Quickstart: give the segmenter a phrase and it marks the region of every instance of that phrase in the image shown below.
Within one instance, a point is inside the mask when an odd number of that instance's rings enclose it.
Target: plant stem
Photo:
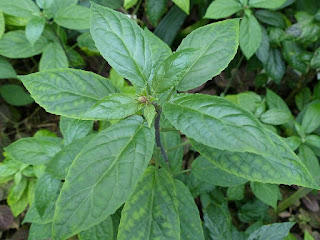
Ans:
[[[305,196],[312,191],[312,189],[306,188],[301,188],[293,194],[282,202],[279,205],[276,210],[276,214],[278,214],[280,213],[292,205],[301,198]]]
[[[184,141],[183,142],[179,144],[174,147],[171,148],[166,151],[168,152],[173,151],[177,149],[186,145],[190,144],[190,141],[188,140]]]
[[[161,109],[157,107],[157,115],[155,121],[155,126],[154,124],[155,130],[155,134],[156,142],[158,149],[160,149],[161,154],[166,162],[168,163],[168,157],[166,152],[161,142],[160,133],[160,119],[162,110]]]

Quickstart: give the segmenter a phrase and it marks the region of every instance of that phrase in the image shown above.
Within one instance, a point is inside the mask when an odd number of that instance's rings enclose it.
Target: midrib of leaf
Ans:
[[[113,34],[117,36],[120,41],[122,42],[125,47],[125,49],[128,54],[134,61],[133,61],[135,65],[143,79],[145,83],[146,84],[147,84],[147,80],[143,73],[142,75],[142,73],[141,70],[132,56],[127,47],[127,46],[120,36],[117,34],[111,26],[106,17],[101,14],[100,11],[96,10],[105,21],[108,25]],[[144,61],[144,65],[146,68],[146,64],[145,47],[144,49],[144,56],[145,56]],[[114,17],[116,17],[121,23],[121,20],[116,15],[111,12],[109,13],[112,13]],[[143,42],[144,48],[145,46],[145,41],[144,34],[140,33],[143,37],[144,41]],[[132,29],[134,29],[131,22],[129,22],[131,26]],[[121,26],[121,30],[123,33],[123,30]],[[100,29],[104,30],[103,28]],[[134,37],[136,38],[135,34]],[[117,52],[119,53],[118,50]]]
[[[111,164],[107,171],[100,177],[96,184],[81,190],[82,191],[87,190],[85,189],[91,188],[90,193],[89,191],[88,195],[71,215],[65,223],[68,223],[70,219],[74,214],[91,195],[91,206],[90,211],[88,215],[91,213],[93,204],[92,203],[92,198],[93,194],[92,193],[95,188],[101,181],[109,172],[109,170],[113,168],[117,162],[120,157],[131,142],[136,136],[141,129],[145,125],[142,123],[135,132],[133,136],[129,139],[126,145],[121,149],[119,154]],[[67,200],[67,201],[71,199],[74,195],[78,194],[80,192],[77,192],[77,193],[70,196]],[[83,172],[87,170],[85,169],[79,173],[78,176]],[[75,158],[74,162],[75,161],[76,161],[80,154]],[[96,161],[90,164],[89,166],[97,161],[99,160],[96,160]],[[119,176],[117,171],[117,180]],[[84,223],[85,222],[83,222],[80,228],[81,228]],[[117,181],[116,186],[118,186],[118,182]],[[115,187],[112,191],[113,193],[114,191]],[[108,205],[106,208],[109,206],[109,202]]]

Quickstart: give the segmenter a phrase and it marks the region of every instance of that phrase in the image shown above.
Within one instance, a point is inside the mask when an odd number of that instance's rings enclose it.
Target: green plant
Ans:
[[[169,136],[166,131],[180,132],[188,138],[193,147],[200,155],[193,167],[204,164],[225,179],[226,183],[217,178],[229,191],[230,200],[240,198],[231,187],[238,186],[250,181],[257,196],[266,188],[273,190],[273,184],[294,184],[315,189],[319,187],[306,167],[285,142],[282,138],[262,125],[252,113],[223,98],[200,94],[177,93],[198,87],[226,68],[237,52],[239,35],[239,19],[234,19],[213,23],[195,30],[183,40],[176,52],[172,53],[170,48],[147,29],[143,30],[131,19],[120,13],[93,3],[91,9],[91,34],[97,48],[116,72],[130,81],[135,88],[136,94],[124,93],[109,80],[93,73],[74,69],[45,70],[37,73],[19,77],[37,103],[51,113],[63,116],[61,127],[63,133],[70,129],[71,137],[66,137],[61,151],[47,159],[41,152],[34,153],[25,143],[38,144],[36,149],[52,153],[57,147],[51,143],[28,138],[17,141],[5,149],[7,155],[16,161],[24,163],[45,164],[47,168],[36,184],[35,201],[31,205],[24,222],[32,222],[31,232],[34,239],[44,238],[63,239],[79,234],[80,239],[87,239],[104,231],[105,238],[130,239],[204,239],[204,234],[215,235],[218,230],[209,226],[223,222],[228,240],[232,234],[244,235],[250,239],[261,238],[271,230],[277,233],[280,239],[287,235],[293,223],[286,223],[258,227],[249,233],[238,232],[232,225],[223,201],[209,205],[209,196],[202,194],[201,201],[205,209],[206,229],[203,234],[200,217],[192,195],[197,195],[198,188],[191,185],[197,183],[194,173],[187,175],[181,168],[181,148],[180,137],[174,142],[175,135]],[[103,126],[100,132],[88,135],[92,128],[93,120],[99,120]],[[257,202],[243,206],[242,219],[247,222],[246,209],[261,203]],[[200,178],[212,178],[212,173]],[[209,184],[200,187],[216,188]],[[273,198],[270,205],[275,206]],[[27,149],[24,153],[18,149]],[[215,214],[223,217],[214,218]]]

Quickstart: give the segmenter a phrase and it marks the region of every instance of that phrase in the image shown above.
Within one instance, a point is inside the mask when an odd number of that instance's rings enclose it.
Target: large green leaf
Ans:
[[[121,93],[115,93],[107,96],[98,102],[84,113],[82,116],[85,119],[92,119],[107,120],[122,119],[126,117],[134,114],[139,111],[142,105],[138,102],[138,98],[134,95],[132,95]]]
[[[280,190],[278,185],[265,183],[256,182],[252,182],[251,181],[250,186],[255,196],[263,202],[271,206],[275,209],[277,208],[277,204],[278,200],[281,200],[281,195]]]
[[[31,0],[11,0],[9,1],[5,0],[1,0],[0,3],[0,10],[5,13],[13,16],[27,18],[32,17],[35,15],[39,15],[40,13],[40,11],[36,4]]]
[[[162,93],[171,88],[175,87],[181,81],[185,74],[189,71],[189,67],[194,63],[193,56],[197,50],[193,49],[186,49],[176,52],[163,61],[158,68],[156,72],[155,76],[152,81],[152,87],[156,93]]]
[[[30,164],[35,165],[44,164],[48,162],[53,156],[61,150],[61,139],[53,137],[40,137],[34,138],[23,138],[11,144],[5,148],[5,152],[11,157],[15,160],[25,164]]]
[[[62,180],[64,180],[66,176],[70,166],[82,149],[94,136],[94,134],[92,134],[88,136],[74,141],[65,147],[50,160],[47,166],[46,171],[50,173],[56,178]]]
[[[17,75],[14,69],[10,63],[4,58],[0,56],[0,79],[12,78],[16,78],[17,76]]]
[[[90,25],[90,20],[89,22],[90,16],[90,10],[87,8],[82,6],[76,5],[72,5],[65,8],[61,8],[57,13],[54,18],[54,20],[57,24],[66,28],[71,29],[80,30],[89,29]]]
[[[264,153],[271,153],[269,145],[273,145],[269,137],[261,123],[249,112],[225,99],[214,96],[198,94],[180,94],[164,105],[163,112],[172,125],[183,133],[188,137],[208,146],[222,150],[245,152],[250,152],[259,154]]]
[[[174,3],[186,13],[189,14],[190,8],[190,0],[172,0]]]
[[[175,179],[174,181],[178,202],[178,210],[180,221],[180,238],[183,240],[204,240],[202,225],[198,209],[192,196],[188,188],[179,180]]]
[[[61,117],[59,127],[64,139],[64,144],[67,145],[71,143],[75,140],[82,138],[86,136],[92,131],[94,122],[92,121],[88,121],[76,119]]]
[[[51,231],[52,225],[51,223],[41,224],[37,223],[33,223],[32,225],[31,223],[30,229],[28,235],[28,240],[50,239],[51,237]]]
[[[112,234],[114,234],[113,230],[113,226],[112,217],[110,216],[100,223],[82,232],[78,235],[80,240],[114,240],[117,238]]]
[[[218,19],[225,18],[230,16],[234,14],[242,9],[242,7],[241,3],[237,0],[216,0],[212,2],[208,8],[205,15],[205,18]]]
[[[239,36],[239,19],[231,19],[207,25],[196,30],[183,39],[177,51],[192,48],[197,50],[192,57],[193,64],[186,70],[177,88],[180,91],[186,91],[192,89],[201,85],[215,76],[219,74],[226,68],[237,52]]]
[[[249,6],[256,8],[260,8],[273,9],[281,7],[287,0],[249,0]]]
[[[108,8],[102,7],[96,4],[92,4],[91,11],[91,34],[101,54],[118,73],[131,81],[135,85],[141,88],[144,88],[150,76],[152,67],[152,56],[151,49],[144,32],[134,21],[123,14],[115,11]]]
[[[191,143],[196,149],[202,155],[212,162],[221,169],[237,176],[245,178],[251,181],[264,182],[262,183],[284,184],[291,185],[293,184],[318,189],[319,187],[315,182],[310,173],[301,161],[278,135],[268,130],[266,130],[273,142],[271,142],[268,146],[272,151],[267,154],[262,152],[258,153],[242,152],[234,152],[217,150],[196,142],[191,139]]]
[[[195,176],[200,180],[205,181],[214,185],[224,187],[237,186],[241,185],[247,182],[249,180],[243,179],[245,178],[238,177],[228,172],[224,171],[213,164],[212,162],[201,156],[197,157],[192,163],[192,171]]]
[[[58,70],[49,70],[37,73],[19,77],[37,103],[43,107],[48,112],[71,118],[81,118],[83,114],[106,96],[119,91],[109,82],[109,80],[93,73],[80,70],[70,69],[65,69],[61,70],[57,69]]]
[[[68,65],[68,60],[66,54],[64,50],[59,42],[53,42],[49,44],[48,44],[46,48],[44,49],[39,65],[39,71],[62,68],[67,68],[69,64]]]
[[[53,0],[52,4],[49,6],[48,7],[48,11],[49,9],[51,13],[52,12],[55,16],[57,14],[59,10],[69,8],[67,7],[73,6],[77,4],[78,0]]]
[[[299,156],[301,160],[305,165],[312,175],[318,184],[319,182],[320,184],[320,178],[319,174],[320,170],[319,160],[318,159],[312,150],[307,146],[303,144],[299,148],[299,152],[298,156]],[[319,145],[318,146],[319,148]]]
[[[180,239],[180,225],[178,209],[178,201],[175,186],[172,177],[166,170],[162,169],[158,170],[153,167],[149,167],[135,189],[133,193],[127,201],[122,212],[118,235],[118,240],[137,239],[143,239],[147,240],[158,239],[169,239],[176,240]]]
[[[0,87],[0,92],[3,99],[8,103],[15,106],[22,106],[27,105],[33,102],[34,102],[33,98],[27,93],[23,87],[18,85],[12,84],[5,84]]]
[[[245,15],[242,20],[240,24],[240,47],[247,59],[251,58],[258,49],[261,43],[262,39],[262,34],[260,25],[254,15],[250,15],[250,16]]]
[[[28,39],[32,46],[34,44],[40,37],[41,36],[45,26],[46,20],[44,17],[36,16],[32,18],[31,18],[27,25],[25,30],[27,39]]]
[[[287,222],[283,223],[276,223],[268,225],[263,226],[255,231],[249,236],[248,240],[282,240],[288,235],[290,230],[295,224],[294,222]]]
[[[283,29],[287,26],[284,15],[282,13],[274,11],[268,10],[259,10],[255,12],[255,14],[256,18],[263,23],[265,23],[272,26],[278,27]]]
[[[41,36],[37,42],[32,46],[30,42],[28,40],[26,36],[25,31],[21,30],[17,30],[15,31],[11,31],[7,33],[4,34],[0,41],[0,55],[2,55],[9,58],[27,58],[42,53],[44,49],[47,45],[48,43],[47,39]]]
[[[153,129],[149,129],[141,117],[135,116],[124,120],[98,133],[82,150],[77,156],[70,168],[56,205],[56,210],[53,225],[53,238],[58,239],[66,239],[101,222],[118,209],[126,200],[131,193],[137,182],[147,166],[152,154],[154,143],[154,134]]]

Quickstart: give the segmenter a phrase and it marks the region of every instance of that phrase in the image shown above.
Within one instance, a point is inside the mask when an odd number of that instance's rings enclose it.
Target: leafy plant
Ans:
[[[243,236],[249,239],[265,239],[265,234],[273,230],[279,239],[286,236],[293,224],[287,223],[259,226],[250,233],[239,232],[232,226],[226,204],[217,186],[228,187],[228,198],[233,199],[242,199],[244,186],[248,180],[255,196],[275,208],[279,197],[279,190],[276,184],[297,185],[315,189],[319,187],[311,172],[283,139],[260,122],[257,117],[270,124],[274,112],[255,114],[224,98],[201,94],[179,93],[198,87],[222,72],[236,55],[239,41],[239,18],[209,24],[190,33],[181,43],[176,52],[172,52],[168,46],[147,29],[141,29],[134,21],[123,14],[92,2],[90,31],[96,47],[113,69],[114,74],[111,80],[90,72],[68,68],[41,71],[37,73],[18,77],[30,93],[33,99],[48,112],[62,116],[60,126],[64,138],[62,147],[60,138],[24,138],[5,148],[7,157],[20,163],[46,166],[35,187],[35,197],[23,222],[32,222],[30,239],[50,238],[55,239],[66,239],[78,234],[80,239],[91,239],[100,235],[102,239],[147,239],[202,239],[206,236],[216,239],[230,239],[234,236]],[[189,176],[182,171],[181,142],[178,131],[185,135],[192,146],[201,156],[194,161]],[[258,220],[253,211],[247,212],[259,206],[264,213],[268,207],[258,200],[242,206],[239,217],[244,222]],[[54,22],[73,29],[74,22],[62,19],[73,15],[71,7],[79,9],[78,5],[72,4],[58,11],[54,17]],[[316,118],[312,112],[304,126],[309,134],[317,128]],[[204,211],[204,230],[201,224],[201,219],[193,197],[200,195]],[[97,133],[92,133],[93,120],[99,120],[101,130]],[[216,192],[215,199],[211,201],[203,189]],[[42,6],[50,12],[54,12],[54,5]],[[124,81],[124,77],[132,83],[136,93]],[[1,2],[8,13],[11,6]],[[265,6],[254,2],[253,7]],[[223,231],[216,227],[223,223]],[[266,200],[266,192],[270,193],[270,198]],[[197,181],[200,175],[204,183]],[[209,168],[211,174],[204,174]],[[173,134],[165,131],[173,129]]]

